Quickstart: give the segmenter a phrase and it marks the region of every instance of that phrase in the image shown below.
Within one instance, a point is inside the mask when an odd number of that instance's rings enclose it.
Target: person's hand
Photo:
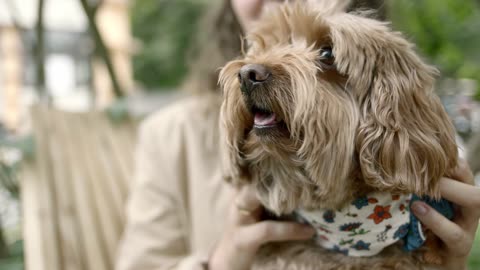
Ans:
[[[236,15],[239,22],[244,30],[247,31],[250,24],[259,18],[262,13],[265,9],[271,8],[272,6],[281,2],[283,2],[279,0],[231,0],[233,9]]]
[[[418,201],[412,204],[412,208],[413,212],[423,224],[427,227],[444,242],[447,261],[446,269],[458,270],[465,269],[479,223],[480,215],[480,188],[474,186],[474,177],[468,165],[464,160],[460,160],[452,179],[448,178],[442,178],[440,182],[440,189],[442,197],[454,203],[457,207],[455,217],[452,222],[424,203]]]
[[[251,187],[245,187],[240,190],[231,206],[224,233],[213,252],[209,261],[209,270],[245,270],[250,269],[255,255],[260,246],[268,242],[300,240],[307,240],[313,237],[315,231],[312,227],[293,222],[269,221],[261,221],[260,218],[264,210]]]

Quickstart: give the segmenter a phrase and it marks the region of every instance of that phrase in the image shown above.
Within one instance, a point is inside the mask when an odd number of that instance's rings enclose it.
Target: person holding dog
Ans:
[[[123,241],[119,251],[117,265],[118,270],[208,269],[215,270],[220,269],[243,270],[250,269],[254,256],[262,244],[274,241],[306,240],[312,237],[315,231],[310,227],[293,222],[267,221],[261,219],[263,208],[249,186],[235,191],[222,180],[218,149],[218,115],[221,102],[217,88],[218,67],[241,53],[239,37],[265,9],[272,8],[279,1],[255,0],[225,0],[211,20],[206,22],[206,30],[197,43],[205,45],[196,61],[192,64],[192,70],[184,86],[198,93],[155,114],[145,121],[141,127],[137,153],[136,177],[128,208],[128,220]],[[440,184],[442,196],[458,206],[456,219],[450,221],[422,202],[414,203],[412,209],[421,222],[435,233],[445,244],[445,252],[449,258],[447,269],[464,269],[470,252],[480,216],[480,189],[473,186],[473,175],[465,162],[461,161],[452,179],[443,177]]]

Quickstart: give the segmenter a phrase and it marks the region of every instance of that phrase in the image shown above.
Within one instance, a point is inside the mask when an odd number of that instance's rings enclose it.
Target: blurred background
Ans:
[[[112,269],[112,261],[124,220],[123,207],[129,188],[137,123],[144,117],[181,96],[179,89],[187,71],[195,36],[198,31],[199,20],[212,0],[0,0],[0,270],[39,269]],[[401,31],[416,44],[420,53],[442,71],[436,88],[457,129],[463,152],[475,173],[480,171],[480,69],[480,0],[393,0],[385,1],[361,1],[366,7],[380,7],[380,16],[392,21],[394,28]],[[480,269],[480,239],[477,239],[470,264],[473,269]]]

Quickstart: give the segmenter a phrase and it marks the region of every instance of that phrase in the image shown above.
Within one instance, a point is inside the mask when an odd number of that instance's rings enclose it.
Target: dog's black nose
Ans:
[[[254,87],[265,82],[271,75],[270,70],[266,66],[258,64],[250,64],[243,66],[240,70],[239,75],[242,91],[249,93]]]

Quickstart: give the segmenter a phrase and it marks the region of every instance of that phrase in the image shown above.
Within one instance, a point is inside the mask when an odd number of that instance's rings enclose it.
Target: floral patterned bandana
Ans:
[[[342,209],[336,211],[332,210],[315,210],[309,211],[301,209],[294,212],[297,219],[314,227],[317,232],[315,238],[316,242],[324,248],[342,253],[346,255],[359,257],[376,255],[386,247],[395,243],[400,240],[404,240],[404,249],[410,251],[419,248],[425,241],[421,224],[409,210],[411,202],[421,199],[414,195],[393,195],[389,193],[377,192],[371,192],[367,196],[358,198]],[[434,201],[427,198],[423,200],[442,213],[448,218],[452,218],[453,212],[451,205],[446,200]]]

